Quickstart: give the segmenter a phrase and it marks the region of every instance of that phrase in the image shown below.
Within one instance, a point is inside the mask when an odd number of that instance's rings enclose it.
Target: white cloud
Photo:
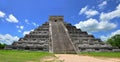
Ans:
[[[24,28],[24,26],[16,26],[17,29],[18,27],[18,32],[22,32],[22,31]]]
[[[90,9],[89,10],[87,6],[86,6],[80,10],[79,15],[83,14],[87,15],[87,18],[94,16],[98,14],[99,14],[99,12],[95,10]]]
[[[39,26],[39,25],[33,22],[32,24],[35,26]]]
[[[99,22],[95,19],[89,18],[91,19],[89,19],[85,21],[81,21],[77,24],[74,25],[78,28],[82,28],[80,29],[84,30],[86,29],[88,30],[92,29],[87,27],[96,27],[96,26],[98,23]],[[87,29],[87,28],[88,28],[89,29]]]
[[[102,41],[106,41],[109,37],[105,36],[100,36],[100,38]]]
[[[22,30],[24,29],[24,26],[15,26],[18,28]]]
[[[116,8],[116,9],[120,9],[120,3]]]
[[[21,31],[24,27],[25,26],[20,26]]]
[[[108,21],[114,18],[120,17],[120,3],[116,8],[116,10],[106,13],[101,13],[100,16],[100,20],[104,21]]]
[[[25,19],[25,23],[30,24],[28,20],[29,19]]]
[[[103,31],[110,30],[116,28],[117,25],[116,24],[105,21],[101,21],[99,22],[95,19],[89,18],[91,19],[89,19],[85,21],[81,21],[77,24],[75,24],[76,27],[82,29],[83,31],[92,32]]]
[[[120,30],[116,30],[115,32],[112,32],[110,36],[112,37],[113,36],[117,34],[120,34]]]
[[[0,12],[0,17],[4,17],[5,15],[5,13],[1,11]]]
[[[117,27],[117,25],[113,23],[107,22],[109,21],[103,21],[99,22],[97,29],[99,30],[103,30],[104,31],[113,29]]]
[[[13,36],[9,34],[5,34],[5,35],[0,34],[0,43],[4,43],[9,45],[13,43],[14,41],[18,41],[19,38],[17,36]]]
[[[80,28],[85,31],[91,32],[104,31],[111,30],[117,27],[117,24],[110,22],[108,21],[110,20],[117,17],[120,17],[120,4],[115,8],[117,9],[113,11],[108,13],[101,13],[99,19],[99,21],[95,19],[90,18],[90,19],[83,21],[78,22],[80,23],[78,23],[74,25],[78,28]],[[80,14],[84,13],[88,10],[87,7],[87,6],[83,8],[82,8],[80,12]],[[106,4],[108,4],[104,2],[104,6]]]
[[[107,5],[107,1],[103,1],[102,3],[97,6],[101,9],[102,9],[106,6],[104,5]]]
[[[86,17],[89,17],[94,16],[100,13],[97,12],[99,11],[93,10],[88,10],[88,12],[87,10],[85,14],[88,16]]]
[[[20,30],[18,30],[18,32],[23,32]]]
[[[88,7],[86,6],[80,10],[79,14],[82,14],[86,12]]]
[[[18,18],[15,18],[11,13],[8,18],[5,19],[9,22],[16,23],[20,22],[16,19]]]
[[[29,34],[32,30],[33,32],[33,29],[29,31],[25,31],[24,30],[23,35]]]
[[[111,33],[111,34],[106,36],[102,35],[100,38],[104,41],[105,41],[113,36],[117,34],[120,34],[120,30],[117,30]]]
[[[18,28],[19,28],[19,26],[15,26]]]
[[[9,22],[14,23],[18,23],[19,22],[17,18],[14,16],[12,15],[14,14],[10,14],[8,17],[4,17],[7,16],[4,12],[0,11],[0,17],[8,21]]]
[[[31,32],[29,31],[25,31],[24,30],[23,35],[29,34]]]

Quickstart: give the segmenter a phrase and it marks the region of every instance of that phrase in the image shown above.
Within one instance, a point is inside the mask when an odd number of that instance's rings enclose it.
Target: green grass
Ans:
[[[33,51],[29,51],[15,50],[0,50],[0,62],[30,62],[28,61],[36,62],[40,62],[40,59],[46,56],[55,56],[53,54],[46,52],[41,52]]]
[[[109,57],[120,58],[120,52],[82,52],[79,54],[85,55],[98,57]]]

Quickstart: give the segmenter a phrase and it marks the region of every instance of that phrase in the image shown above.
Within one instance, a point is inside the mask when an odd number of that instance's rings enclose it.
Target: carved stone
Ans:
[[[41,26],[40,26],[32,31],[28,34],[27,34],[22,38],[21,38],[16,42],[15,42],[11,45],[6,46],[5,50],[6,49],[17,49],[30,50],[34,50],[47,51],[55,53],[71,53],[88,52],[104,52],[108,51],[106,52],[112,51],[110,52],[120,51],[117,47],[115,48],[114,48],[109,44],[103,42],[99,39],[96,39],[93,35],[89,35],[87,32],[83,31],[80,29],[78,29],[74,26],[73,26],[69,23],[64,22],[64,20],[63,16],[50,16],[49,21],[45,23]]]

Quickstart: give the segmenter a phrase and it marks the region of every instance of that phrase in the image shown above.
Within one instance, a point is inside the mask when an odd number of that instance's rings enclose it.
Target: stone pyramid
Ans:
[[[87,32],[83,31],[80,30],[82,29],[78,29],[74,26],[73,26],[69,23],[64,22],[64,20],[63,16],[50,16],[49,19],[49,21],[45,23],[41,26],[40,26],[32,31],[28,34],[27,34],[22,38],[19,39],[18,42],[15,42],[11,45],[6,46],[6,49],[18,49],[29,50],[33,50],[48,51],[54,53],[71,53],[88,52],[96,52],[113,51],[120,51],[120,49],[116,48],[114,48],[110,45],[101,41],[100,39],[96,39],[93,35],[89,35]]]

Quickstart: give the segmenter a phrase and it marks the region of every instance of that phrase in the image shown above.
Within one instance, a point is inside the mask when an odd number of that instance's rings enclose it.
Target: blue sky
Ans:
[[[0,0],[0,43],[3,43],[10,44],[14,41],[18,40],[20,37],[24,37],[24,35],[28,33],[32,30],[36,28],[40,25],[41,25],[47,21],[50,15],[60,15],[64,16],[65,21],[69,23],[70,23],[78,28],[83,29],[81,30],[86,31],[90,34],[92,34],[97,38],[101,38],[99,39],[105,40],[116,34],[120,34],[120,14],[120,0],[50,0],[52,1],[48,0]]]

